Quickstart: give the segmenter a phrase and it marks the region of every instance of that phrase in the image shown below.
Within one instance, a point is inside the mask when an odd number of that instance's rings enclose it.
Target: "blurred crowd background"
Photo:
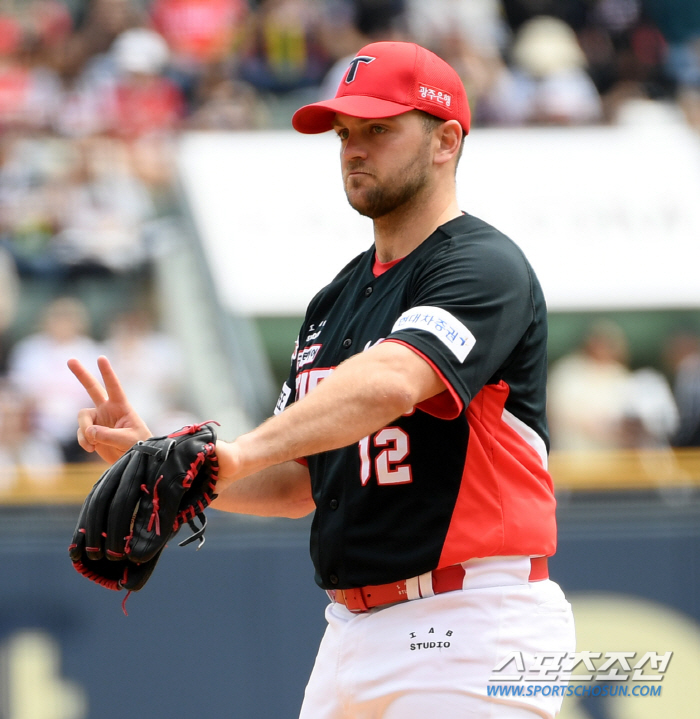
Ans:
[[[180,132],[233,131],[288,128],[291,113],[303,103],[333,95],[349,58],[366,42],[391,39],[418,41],[457,68],[468,91],[476,127],[567,126],[626,123],[639,114],[669,113],[700,132],[700,2],[691,0],[167,0],[0,0],[0,471],[0,491],[10,488],[24,466],[40,465],[45,482],[53,477],[45,468],[88,459],[75,442],[75,412],[86,403],[83,391],[65,369],[65,360],[73,355],[92,365],[101,352],[110,356],[132,399],[155,432],[170,430],[190,415],[180,346],[161,327],[152,292],[152,263],[160,250],[155,229],[178,203],[172,149]],[[591,324],[575,351],[552,362],[550,408],[554,449],[700,446],[700,337],[693,330],[659,338],[659,361],[655,367],[633,367],[623,328],[608,320]]]

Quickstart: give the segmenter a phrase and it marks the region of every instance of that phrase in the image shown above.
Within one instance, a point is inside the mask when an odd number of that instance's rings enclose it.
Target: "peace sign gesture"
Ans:
[[[87,391],[95,406],[80,410],[78,417],[79,426],[77,434],[80,446],[88,452],[95,452],[108,463],[113,464],[130,448],[138,441],[151,437],[151,432],[141,418],[131,406],[109,361],[104,355],[97,359],[104,386],[76,359],[68,360],[68,367]]]

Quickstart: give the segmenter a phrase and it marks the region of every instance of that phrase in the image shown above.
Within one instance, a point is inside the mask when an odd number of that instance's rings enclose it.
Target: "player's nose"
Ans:
[[[341,152],[341,156],[345,162],[353,161],[359,159],[365,160],[367,156],[367,150],[362,140],[360,133],[353,133],[351,132],[343,143]]]

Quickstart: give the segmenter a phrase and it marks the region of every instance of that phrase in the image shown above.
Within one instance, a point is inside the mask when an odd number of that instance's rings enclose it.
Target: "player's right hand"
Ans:
[[[147,439],[152,435],[147,426],[130,404],[111,365],[106,357],[102,356],[97,359],[104,386],[76,359],[68,360],[68,367],[83,386],[94,403],[94,407],[80,410],[78,417],[79,426],[77,434],[79,445],[88,452],[96,452],[102,459],[111,464],[115,462],[138,441]]]

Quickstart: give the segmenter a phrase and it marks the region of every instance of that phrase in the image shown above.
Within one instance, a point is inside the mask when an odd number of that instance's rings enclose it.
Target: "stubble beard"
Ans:
[[[377,180],[372,187],[362,189],[353,197],[346,186],[346,196],[350,205],[360,214],[374,220],[384,217],[398,210],[414,200],[427,185],[429,181],[427,143],[407,165],[396,172],[395,177],[381,184]]]

